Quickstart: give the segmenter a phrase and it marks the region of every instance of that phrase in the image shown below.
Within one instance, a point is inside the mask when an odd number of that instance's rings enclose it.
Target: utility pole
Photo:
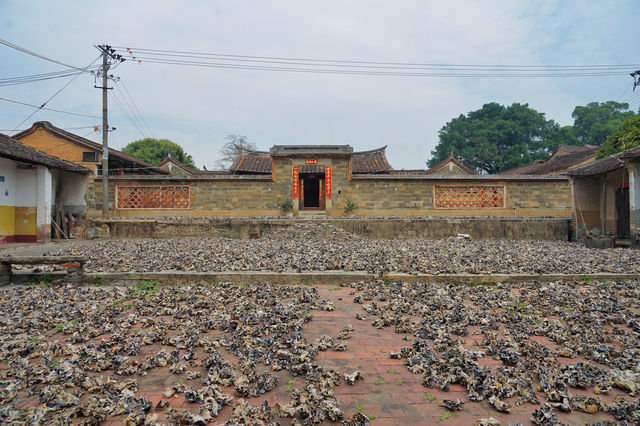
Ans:
[[[108,159],[109,155],[108,146],[108,109],[107,82],[109,66],[108,59],[108,51],[105,46],[101,46],[103,59],[102,72],[102,143],[103,147],[102,164],[102,216],[106,218],[108,216],[109,204],[108,181]]]
[[[125,60],[121,55],[115,54],[115,50],[108,45],[100,45],[96,46],[102,53],[103,60],[101,69],[102,77],[102,87],[95,86],[93,87],[102,89],[102,143],[103,147],[102,162],[102,216],[107,218],[109,210],[108,174],[109,170],[108,162],[109,158],[108,139],[108,101],[107,90],[111,88],[108,87],[108,78],[113,76],[108,76],[108,71],[113,63],[119,63]]]

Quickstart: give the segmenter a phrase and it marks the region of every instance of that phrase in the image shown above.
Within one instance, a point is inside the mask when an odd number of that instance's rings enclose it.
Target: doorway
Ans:
[[[299,210],[325,210],[325,197],[324,193],[325,189],[324,185],[325,181],[324,174],[310,173],[302,173],[300,176],[300,180],[299,185],[300,191]]]
[[[626,239],[630,238],[630,209],[629,186],[618,188],[615,193],[616,223],[616,236],[621,239]]]

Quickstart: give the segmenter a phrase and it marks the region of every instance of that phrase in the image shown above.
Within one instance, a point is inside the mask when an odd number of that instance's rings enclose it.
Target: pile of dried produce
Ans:
[[[640,273],[640,251],[624,249],[591,249],[577,243],[543,241],[461,240],[454,239],[438,240],[411,239],[407,240],[367,239],[353,235],[331,225],[309,222],[278,229],[260,239],[246,240],[223,238],[138,239],[97,241],[93,244],[83,244],[51,254],[89,256],[86,271],[97,272],[182,270],[187,271],[318,271],[330,270],[365,271],[380,274],[392,272],[442,274],[449,273],[471,273],[476,274],[499,273],[556,273],[589,274],[601,272]]]
[[[432,283],[409,284],[384,282],[352,284],[355,302],[370,316],[372,326],[414,335],[411,345],[389,355],[403,360],[408,370],[421,376],[424,387],[447,391],[454,383],[467,389],[467,400],[474,402],[486,400],[498,412],[509,413],[515,405],[532,404],[531,421],[535,424],[558,424],[554,411],[569,412],[573,410],[592,414],[602,412],[628,424],[640,424],[640,281],[592,283],[588,280],[580,282],[501,284],[493,286],[487,284],[451,285]],[[440,405],[450,410],[464,410],[461,400],[443,400]],[[481,360],[490,358],[501,361],[501,365],[492,367]]]
[[[316,309],[333,309],[332,305],[319,300],[315,288],[262,285],[235,286],[219,283],[160,288],[154,282],[143,282],[133,288],[80,288],[69,285],[6,287],[0,291],[0,423],[67,423],[98,424],[106,420],[122,420],[129,425],[167,421],[173,424],[205,424],[215,420],[227,406],[227,424],[270,424],[278,417],[290,417],[305,423],[344,420],[332,389],[348,371],[339,372],[319,366],[314,360],[319,351],[340,349],[341,341],[326,335],[308,342],[302,331]],[[304,387],[294,390],[289,403],[251,405],[244,399],[266,394],[285,378],[302,376]],[[162,383],[161,400],[152,403],[149,396],[139,391],[158,380]],[[193,404],[191,411],[180,407],[185,400]]]

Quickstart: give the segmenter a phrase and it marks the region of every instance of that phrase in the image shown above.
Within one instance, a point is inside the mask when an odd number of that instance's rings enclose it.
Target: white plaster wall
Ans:
[[[38,231],[38,237],[40,237],[40,232],[45,232],[44,238],[46,239],[50,238],[51,213],[52,203],[52,178],[51,173],[46,166],[37,166],[36,190],[37,190],[36,200],[37,204],[37,217],[36,222]]]
[[[87,189],[87,176],[83,174],[63,171],[62,174],[63,183],[62,192],[62,204],[65,206],[86,206],[85,196]]]
[[[36,207],[37,204],[36,199],[37,196],[36,191],[36,181],[37,169],[35,168],[17,168],[16,175],[16,192],[15,205],[21,207]]]
[[[0,206],[15,206],[16,188],[16,162],[5,158],[0,158],[0,176],[4,176],[4,182],[0,182]]]

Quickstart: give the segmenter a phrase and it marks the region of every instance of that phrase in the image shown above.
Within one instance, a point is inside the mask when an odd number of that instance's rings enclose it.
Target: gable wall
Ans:
[[[20,142],[52,156],[81,165],[93,171],[98,163],[90,162],[82,162],[82,152],[95,151],[90,148],[67,140],[59,137],[43,129],[36,129],[35,131],[19,139]],[[98,154],[98,161],[102,158],[101,151]]]

